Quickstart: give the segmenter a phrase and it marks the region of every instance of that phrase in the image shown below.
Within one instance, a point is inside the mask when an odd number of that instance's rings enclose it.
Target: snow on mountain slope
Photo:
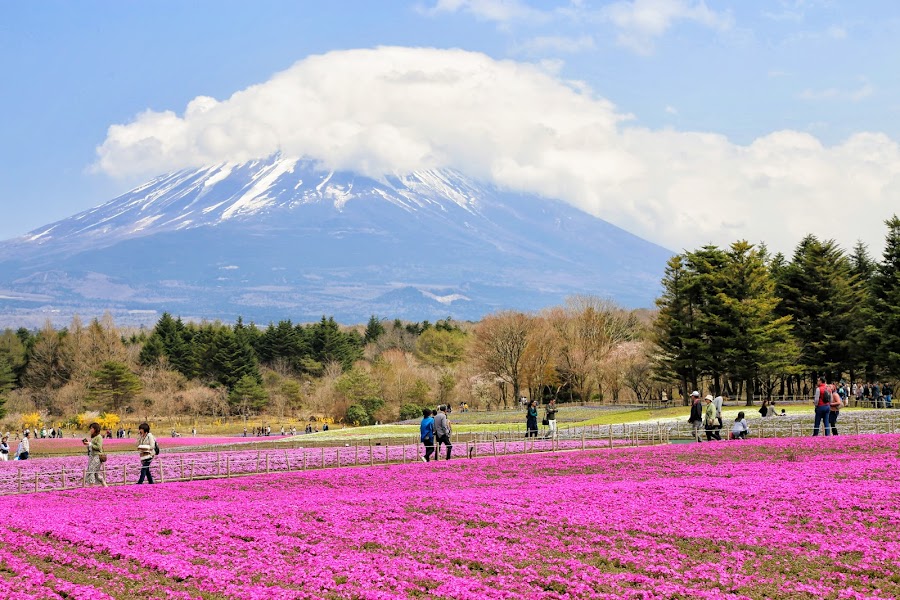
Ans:
[[[611,297],[628,306],[651,306],[669,252],[563,203],[499,190],[448,170],[415,172],[375,180],[350,173],[321,171],[312,162],[278,156],[241,164],[223,164],[164,175],[100,206],[0,244],[0,306],[21,311],[51,308],[63,314],[101,310],[174,311],[204,317],[272,319],[315,318],[328,313],[349,321],[366,320],[370,314],[418,319],[442,317],[477,318],[486,312],[503,308],[535,309],[562,301],[568,294],[587,293]]]

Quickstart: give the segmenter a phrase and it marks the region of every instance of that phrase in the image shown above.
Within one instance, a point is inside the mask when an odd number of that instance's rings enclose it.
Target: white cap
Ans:
[[[698,391],[693,391],[691,394],[692,397],[700,397],[700,392]]]

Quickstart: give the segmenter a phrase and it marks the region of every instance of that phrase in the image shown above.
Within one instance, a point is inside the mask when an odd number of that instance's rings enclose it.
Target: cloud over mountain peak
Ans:
[[[629,123],[630,116],[580,83],[567,81],[537,65],[493,58],[474,52],[425,48],[381,47],[313,55],[268,79],[220,101],[203,95],[191,101],[182,113],[145,111],[126,124],[113,125],[99,149],[95,169],[114,176],[148,175],[223,162],[241,162],[278,153],[314,160],[323,168],[356,172],[371,176],[447,167],[511,190],[558,198],[671,248],[692,247],[709,241],[724,244],[740,237],[766,242],[775,250],[787,250],[811,229],[810,214],[836,215],[828,227],[875,231],[890,213],[900,174],[900,148],[886,135],[862,133],[830,148],[805,132],[777,131],[742,147],[717,134],[646,129]],[[864,215],[838,218],[850,197],[867,205]]]

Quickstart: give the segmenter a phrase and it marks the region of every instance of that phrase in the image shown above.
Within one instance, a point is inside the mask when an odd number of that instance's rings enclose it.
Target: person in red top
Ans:
[[[830,415],[831,391],[826,382],[824,377],[820,377],[818,385],[814,392],[815,416],[813,436],[819,436],[820,424],[824,425],[825,436],[831,436],[831,431],[829,419]]]

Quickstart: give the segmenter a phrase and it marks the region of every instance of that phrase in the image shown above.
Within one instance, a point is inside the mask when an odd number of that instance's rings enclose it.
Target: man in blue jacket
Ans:
[[[429,462],[431,455],[435,450],[435,435],[434,420],[431,414],[431,410],[426,408],[422,408],[423,418],[420,427],[420,440],[425,446],[425,454],[422,458],[422,462]]]

